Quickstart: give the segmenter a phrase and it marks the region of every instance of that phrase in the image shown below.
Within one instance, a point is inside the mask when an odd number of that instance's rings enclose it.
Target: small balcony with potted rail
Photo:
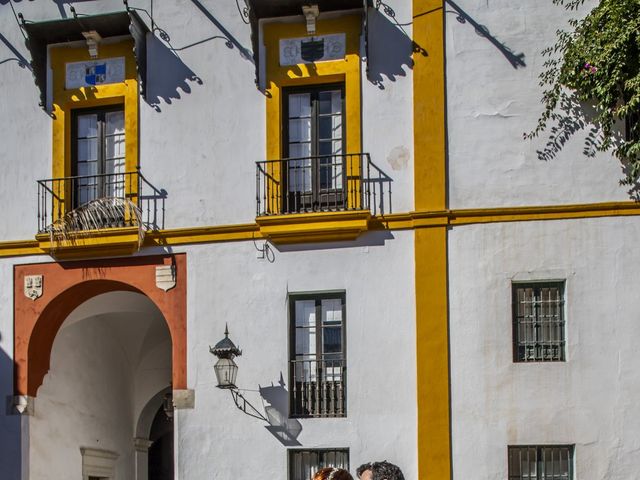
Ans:
[[[38,233],[36,237],[42,250],[57,258],[81,258],[95,256],[108,256],[133,253],[141,248],[147,230],[156,230],[163,227],[166,192],[153,187],[139,170],[130,172],[108,173],[38,180]]]
[[[256,162],[256,220],[264,237],[276,243],[300,243],[324,241],[344,241],[353,240],[368,230],[372,217],[389,212],[391,207],[391,179],[372,162],[369,153],[349,153],[290,158]]]

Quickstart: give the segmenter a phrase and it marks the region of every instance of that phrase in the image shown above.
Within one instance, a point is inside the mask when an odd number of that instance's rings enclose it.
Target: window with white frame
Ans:
[[[574,447],[571,445],[543,445],[533,446],[530,445],[526,446],[508,446],[508,480],[573,480],[573,463]]]
[[[349,471],[349,453],[348,449],[292,449],[288,451],[289,457],[289,480],[310,480],[318,470],[328,467],[341,468]]]
[[[565,361],[566,334],[564,312],[564,281],[551,281],[549,282],[520,282],[512,284],[513,306],[513,353],[515,362]]]
[[[290,413],[292,417],[346,417],[346,360],[345,337],[345,292],[326,292],[310,294],[294,294],[289,297],[290,333]]]

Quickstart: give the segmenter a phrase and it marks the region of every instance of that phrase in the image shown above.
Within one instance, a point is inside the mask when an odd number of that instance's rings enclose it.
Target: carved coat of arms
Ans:
[[[24,277],[24,293],[26,297],[31,299],[35,301],[38,298],[42,296],[43,290],[43,275],[29,275]]]
[[[165,265],[156,267],[156,286],[161,289],[165,291],[165,292],[175,287],[176,281],[175,266],[171,265]]]

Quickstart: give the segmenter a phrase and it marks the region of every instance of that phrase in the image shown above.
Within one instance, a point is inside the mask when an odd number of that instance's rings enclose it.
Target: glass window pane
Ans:
[[[564,360],[564,321],[562,315],[563,293],[563,282],[549,282],[549,284],[536,283],[532,285],[522,285],[514,286],[516,303],[514,325],[517,330],[515,336],[519,345],[516,345],[517,361],[559,361]]]
[[[324,327],[323,330],[323,354],[331,354],[340,353],[342,350],[342,327]]]
[[[79,139],[77,142],[77,162],[83,162],[97,159],[97,138],[91,139]]]
[[[116,111],[114,112],[107,112],[105,115],[106,131],[106,135],[120,134],[124,135],[124,111]]]
[[[288,162],[288,188],[289,192],[312,192],[312,182],[311,159],[309,158],[299,160],[292,160]]]
[[[300,355],[311,356],[315,355],[316,351],[316,330],[314,326],[309,328],[296,328],[296,355]]]
[[[322,321],[324,325],[338,323],[342,322],[342,299],[338,298],[333,299],[323,299],[321,303]]]
[[[300,119],[293,119],[289,120],[289,142],[303,142],[311,140],[311,118],[302,118]]]
[[[79,115],[77,118],[78,133],[78,137],[84,138],[97,136],[97,114],[89,114],[85,115]]]
[[[315,313],[315,300],[296,300],[295,303],[295,326],[315,326],[316,322]]]
[[[311,143],[295,143],[289,145],[289,158],[307,158],[311,157]]]
[[[125,158],[125,139],[124,135],[112,135],[105,138],[106,144],[106,152],[105,153],[106,159],[121,158]]]
[[[319,114],[341,113],[341,90],[333,90],[331,91],[324,91],[319,93],[318,96]]]
[[[509,448],[509,467],[508,465],[509,472],[509,477],[519,479],[521,478],[521,473],[522,451],[517,448]]]
[[[293,118],[308,117],[311,115],[311,95],[308,93],[301,94],[290,94],[288,98],[289,98],[289,118]]]
[[[98,161],[90,161],[88,162],[82,162],[78,164],[78,175],[89,176],[94,176],[98,174]],[[95,178],[89,183],[95,183],[96,179]]]

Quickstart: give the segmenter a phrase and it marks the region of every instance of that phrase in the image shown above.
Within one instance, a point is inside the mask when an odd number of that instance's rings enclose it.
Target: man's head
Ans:
[[[404,477],[399,467],[386,461],[374,462],[364,464],[359,467],[356,472],[359,479],[362,480],[404,480]]]

